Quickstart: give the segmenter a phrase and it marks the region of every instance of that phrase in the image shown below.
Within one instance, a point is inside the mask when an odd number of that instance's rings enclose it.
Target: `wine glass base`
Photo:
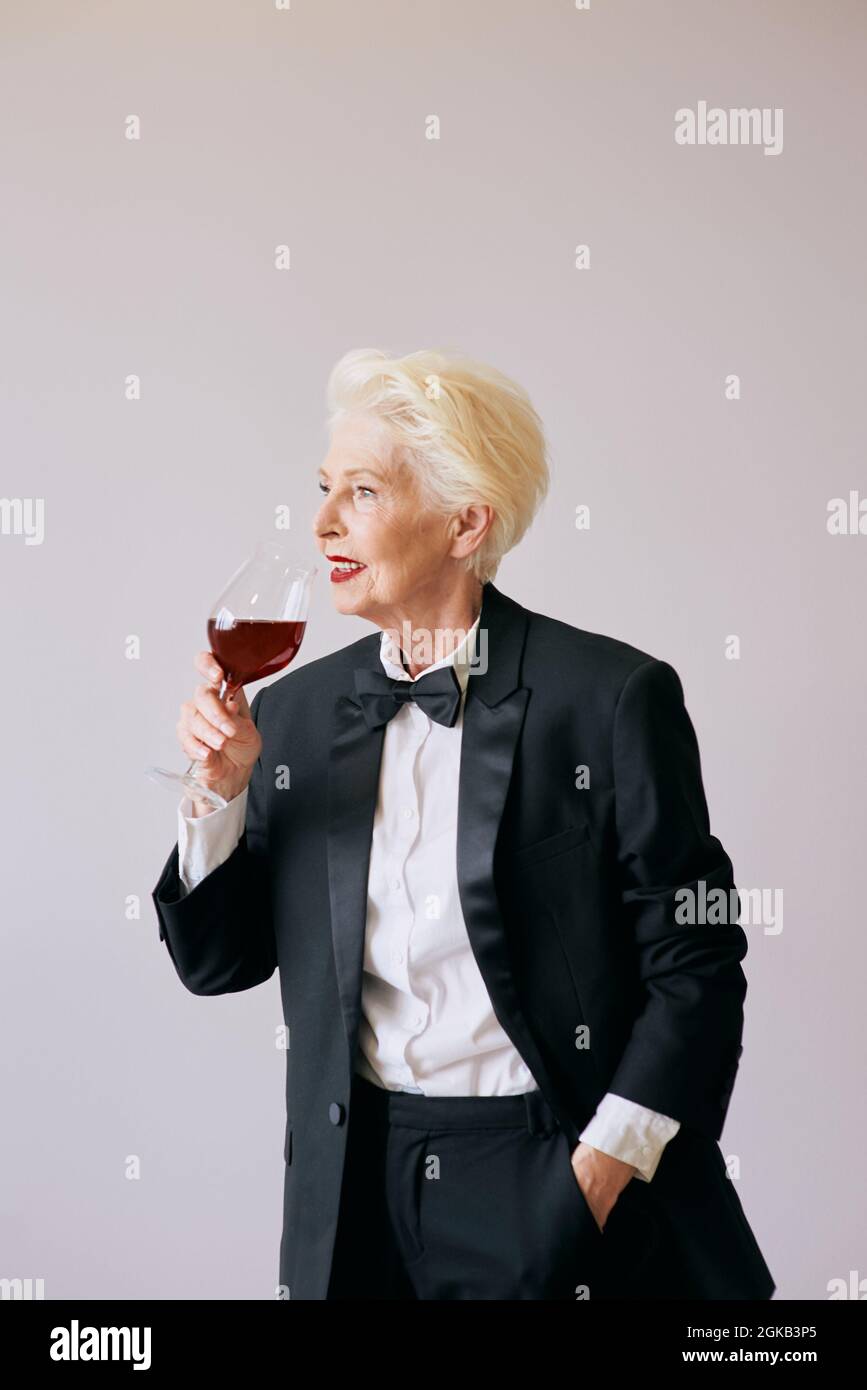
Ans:
[[[147,767],[144,772],[153,782],[177,793],[179,788],[183,788],[189,796],[196,800],[203,801],[217,809],[223,809],[229,804],[219,793],[203,785],[191,774],[178,773],[158,767]]]

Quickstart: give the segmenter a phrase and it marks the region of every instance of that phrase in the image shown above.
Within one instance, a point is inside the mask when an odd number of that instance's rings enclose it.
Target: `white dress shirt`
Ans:
[[[464,701],[477,619],[458,647],[423,673],[454,663],[462,694],[459,715],[452,729],[431,720],[414,701],[407,701],[386,725],[371,845],[362,981],[362,1012],[356,1070],[375,1085],[434,1096],[516,1095],[537,1089],[535,1079],[496,1017],[469,941],[459,898],[456,869],[457,804]],[[681,1127],[678,1121],[608,1092],[579,1138],[590,1145],[634,1166],[645,1181],[651,1181],[665,1146]],[[196,818],[186,797],[178,810],[178,848],[181,881],[188,891],[229,857],[243,833],[247,790],[221,809]],[[414,680],[401,663],[400,649],[384,631],[379,655],[386,674],[393,680]]]

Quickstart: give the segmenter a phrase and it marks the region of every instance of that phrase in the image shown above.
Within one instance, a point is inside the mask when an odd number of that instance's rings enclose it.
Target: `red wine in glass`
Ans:
[[[271,675],[287,666],[297,654],[305,633],[311,587],[317,568],[298,564],[293,550],[283,541],[269,538],[260,542],[252,556],[236,571],[214,605],[207,624],[209,647],[225,674],[217,697],[224,703],[243,686]],[[182,786],[190,797],[220,809],[228,804],[220,794],[197,780],[195,758],[183,774],[154,766],[145,770],[151,779],[174,790]]]
[[[306,625],[305,621],[235,618],[229,616],[222,626],[219,616],[208,620],[207,628],[210,648],[224,672],[231,691],[275,673],[291,662],[300,647]]]

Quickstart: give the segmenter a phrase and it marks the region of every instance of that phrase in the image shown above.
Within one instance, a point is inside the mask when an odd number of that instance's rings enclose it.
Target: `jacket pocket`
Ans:
[[[522,869],[529,864],[539,862],[569,851],[589,839],[589,827],[586,823],[582,825],[570,827],[553,835],[518,848],[513,853],[513,863]]]

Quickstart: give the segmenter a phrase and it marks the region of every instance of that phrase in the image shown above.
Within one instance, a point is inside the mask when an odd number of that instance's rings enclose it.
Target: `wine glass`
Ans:
[[[282,540],[267,538],[260,541],[253,554],[235,572],[213,606],[206,626],[210,649],[225,674],[217,696],[224,705],[244,685],[273,674],[288,665],[297,654],[305,632],[311,587],[318,568],[297,565],[295,553]],[[183,774],[155,766],[144,769],[148,778],[176,792],[180,784],[190,796],[219,809],[228,804],[222,796],[196,779],[198,762],[195,758]]]

